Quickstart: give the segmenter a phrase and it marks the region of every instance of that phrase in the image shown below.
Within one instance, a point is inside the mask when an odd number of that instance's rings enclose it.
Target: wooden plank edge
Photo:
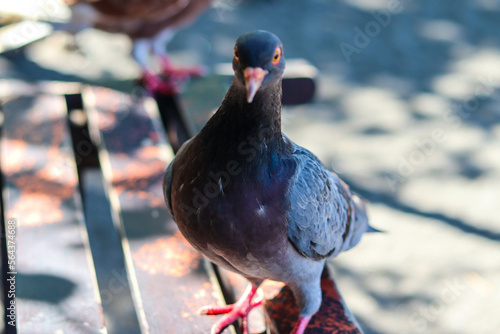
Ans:
[[[96,145],[103,175],[103,180],[106,191],[106,195],[110,204],[111,214],[115,227],[119,234],[123,249],[125,265],[130,285],[131,293],[142,334],[151,333],[142,301],[139,285],[136,274],[130,245],[126,236],[123,219],[121,213],[121,207],[118,194],[111,183],[112,177],[112,168],[109,154],[103,146],[103,142],[99,131],[98,122],[98,112],[95,107],[96,101],[94,94],[90,86],[83,86],[81,92],[84,104],[84,109],[88,117],[89,133],[91,139]]]
[[[89,237],[85,220],[82,195],[79,188],[77,185],[77,190],[74,194],[75,205],[78,210],[76,213],[76,218],[78,221],[80,233],[82,237],[82,241],[84,245],[84,252],[91,277],[94,294],[94,298],[98,301],[101,311],[101,315],[104,317],[102,305],[102,301],[100,293],[98,281],[91,249],[90,244]],[[69,159],[71,162],[71,169],[72,167],[78,176],[78,171],[76,161],[75,159]],[[68,124],[68,131],[69,139],[71,142],[71,151],[75,157],[76,155],[73,149],[73,140],[69,132],[70,130]],[[104,326],[103,330],[99,331],[103,334],[107,334],[108,333],[105,322],[103,317],[102,322]],[[78,180],[79,183],[82,180]]]
[[[95,300],[97,301],[100,308],[101,320],[103,327],[99,332],[103,334],[107,334],[108,331],[105,323],[100,292],[96,274],[94,262],[90,245],[88,233],[84,215],[83,202],[79,187],[78,185],[73,195],[74,204],[77,210],[75,213],[75,218],[77,219],[82,242],[84,246],[84,252],[89,273],[90,273],[91,282]],[[63,94],[77,91],[81,89],[81,85],[77,83],[71,83],[57,82],[44,82],[38,86],[43,93],[58,95],[65,105],[66,113],[69,113]],[[77,156],[73,149],[73,141],[69,124],[66,127],[68,139],[71,144],[69,149],[73,156]],[[68,159],[69,166],[76,174],[78,182],[78,171],[76,161],[75,159]]]
[[[83,205],[83,200],[78,185],[73,195],[74,204],[77,210],[75,213],[75,217],[78,222],[81,239],[84,246],[84,252],[88,268],[91,278],[92,289],[94,293],[94,297],[100,308],[101,317],[103,316],[102,303],[99,287],[95,270],[94,262],[91,251],[88,233],[85,220]],[[77,83],[69,83],[66,87],[66,83],[60,82],[44,82],[36,86],[44,93],[59,95],[61,99],[64,99],[63,93],[71,92],[75,92],[81,89],[81,85]],[[76,161],[75,159],[67,159],[68,166],[78,175],[78,171]],[[68,139],[71,144],[69,149],[73,156],[77,155],[73,150],[73,140],[71,136],[69,124],[68,123],[67,130]],[[103,317],[101,321],[104,326],[100,331],[100,333],[104,334],[108,333],[104,319]],[[64,103],[67,114],[69,111],[65,102]]]

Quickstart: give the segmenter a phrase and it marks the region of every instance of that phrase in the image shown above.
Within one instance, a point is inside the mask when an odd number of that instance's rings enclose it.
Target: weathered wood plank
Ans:
[[[203,305],[220,303],[219,288],[209,276],[209,272],[202,257],[185,241],[170,216],[164,203],[162,191],[162,180],[164,172],[173,155],[168,144],[152,99],[139,99],[104,88],[89,88],[83,92],[85,107],[88,113],[92,136],[99,145],[101,166],[108,183],[108,193],[116,214],[115,218],[122,233],[123,245],[135,303],[143,333],[208,333],[214,321],[212,317],[201,317],[195,312]]]
[[[64,97],[48,94],[37,94],[32,90],[30,95],[19,95],[9,98],[3,97],[4,124],[1,142],[1,168],[5,182],[5,205],[6,217],[17,222],[16,241],[17,246],[16,259],[17,324],[19,333],[105,333],[106,331],[86,233],[83,220],[81,200],[77,188],[77,174],[67,124]]]

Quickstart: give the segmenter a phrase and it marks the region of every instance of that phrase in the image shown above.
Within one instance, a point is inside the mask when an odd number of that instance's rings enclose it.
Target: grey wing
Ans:
[[[320,260],[339,253],[343,247],[344,236],[350,217],[350,209],[345,189],[339,178],[324,167],[317,157],[307,150],[294,144],[293,156],[297,164],[296,172],[290,183],[289,197],[291,206],[288,218],[288,238],[297,251],[305,256],[316,260]]]

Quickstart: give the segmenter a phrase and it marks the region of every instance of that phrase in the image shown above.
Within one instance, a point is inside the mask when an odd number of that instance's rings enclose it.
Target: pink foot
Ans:
[[[242,319],[243,334],[248,334],[248,314],[251,310],[253,308],[262,304],[264,299],[258,298],[255,302],[251,302],[257,290],[257,288],[251,285],[247,289],[240,299],[235,304],[222,306],[210,306],[202,307],[198,312],[204,315],[211,315],[226,314],[212,326],[211,334],[219,334],[228,326],[240,318]]]
[[[182,92],[185,85],[189,80],[190,78],[203,76],[206,72],[202,66],[197,66],[190,68],[176,68],[167,57],[161,57],[161,63],[162,71],[159,75],[150,70],[144,70],[142,81],[149,94],[153,95],[157,93],[164,95],[176,95]]]
[[[196,66],[180,68],[176,67],[168,57],[169,56],[163,56],[160,60],[163,73],[167,76],[171,76],[175,79],[182,81],[186,81],[193,77],[200,77],[206,74],[206,69],[202,66]]]
[[[155,74],[151,71],[146,69],[143,73],[142,82],[144,86],[150,95],[154,95],[156,92],[160,92],[163,88],[162,85],[162,81],[159,76]]]
[[[298,321],[295,327],[292,331],[291,334],[303,334],[311,318],[312,317],[309,317],[301,316]]]
[[[188,80],[180,80],[177,78],[170,76],[166,76],[155,74],[152,71],[146,70],[143,74],[142,82],[149,94],[153,96],[156,94],[167,95],[176,95],[182,92],[184,85]]]

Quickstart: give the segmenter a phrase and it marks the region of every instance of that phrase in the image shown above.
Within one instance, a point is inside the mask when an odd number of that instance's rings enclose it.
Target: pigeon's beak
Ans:
[[[257,92],[261,86],[263,81],[265,77],[268,73],[268,71],[263,69],[259,67],[251,68],[253,67],[247,67],[243,72],[245,84],[247,95],[246,95],[248,104],[252,102]]]

